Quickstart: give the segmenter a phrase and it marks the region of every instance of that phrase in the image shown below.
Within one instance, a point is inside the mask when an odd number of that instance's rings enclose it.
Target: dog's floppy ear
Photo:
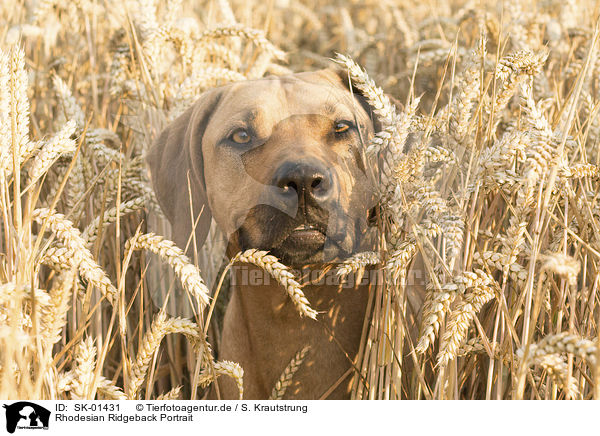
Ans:
[[[204,132],[221,97],[222,89],[218,88],[202,94],[196,103],[163,130],[148,152],[146,157],[150,170],[153,187],[162,210],[173,227],[173,239],[178,246],[185,248],[196,220],[200,217],[195,228],[196,247],[201,248],[209,231],[212,216],[209,208],[204,179],[204,164],[202,154],[202,140]],[[190,208],[190,202],[193,206],[193,214]]]

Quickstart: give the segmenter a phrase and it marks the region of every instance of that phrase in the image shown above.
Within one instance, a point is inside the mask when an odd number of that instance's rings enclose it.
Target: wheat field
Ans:
[[[210,242],[192,259],[170,241],[169,229],[149,183],[144,156],[156,134],[206,90],[224,83],[340,65],[373,107],[382,128],[363,150],[378,188],[378,249],[356,254],[337,267],[339,275],[360,274],[368,267],[382,268],[386,281],[371,297],[372,310],[355,364],[353,399],[600,399],[600,72],[599,7],[594,0],[481,1],[335,0],[17,0],[0,4],[0,399],[200,399],[216,377],[233,377],[243,399],[243,369],[235,362],[215,360],[208,334],[211,312],[219,312],[225,303],[211,296],[227,283],[228,266],[240,261],[266,268],[285,288],[302,315],[315,315],[290,271],[267,253],[250,250],[223,264]],[[406,292],[412,260],[421,257],[427,272],[427,290],[416,341],[410,341]],[[273,390],[272,398],[282,398],[306,351],[297,353]]]

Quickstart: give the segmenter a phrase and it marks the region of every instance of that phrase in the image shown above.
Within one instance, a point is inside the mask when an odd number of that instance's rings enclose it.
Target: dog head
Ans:
[[[344,258],[360,247],[368,227],[368,215],[373,203],[373,190],[360,151],[374,133],[370,110],[362,97],[348,87],[348,78],[331,70],[313,72],[234,83],[205,92],[194,105],[164,130],[149,152],[147,157],[156,194],[162,209],[173,226],[175,242],[185,247],[193,228],[197,245],[204,242],[212,218],[229,239],[229,253],[254,248],[268,250],[289,265],[300,266]]]

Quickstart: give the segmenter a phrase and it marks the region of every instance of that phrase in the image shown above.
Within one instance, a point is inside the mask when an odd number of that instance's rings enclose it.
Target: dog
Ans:
[[[371,109],[362,95],[350,86],[347,75],[330,69],[234,83],[210,90],[201,95],[196,103],[164,130],[147,155],[154,190],[162,209],[172,225],[175,243],[186,247],[192,233],[197,247],[204,242],[212,219],[228,238],[227,252],[230,257],[242,250],[255,248],[269,251],[285,264],[309,274],[361,250],[374,248],[372,218],[374,191],[360,150],[377,129]],[[233,274],[231,299],[225,312],[218,359],[238,362],[244,370],[244,399],[268,399],[277,381],[295,355],[306,346],[310,347],[285,393],[284,399],[350,398],[352,377],[360,364],[356,359],[363,333],[371,283],[346,287],[334,280],[314,278],[302,288],[312,307],[320,313],[316,320],[300,316],[283,288],[267,278],[252,282],[237,269]],[[232,380],[221,377],[212,396],[228,399],[238,398],[238,389]]]

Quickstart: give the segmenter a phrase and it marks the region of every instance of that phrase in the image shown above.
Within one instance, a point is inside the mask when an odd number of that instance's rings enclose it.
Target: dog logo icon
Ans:
[[[48,429],[50,416],[51,412],[43,407],[31,402],[22,401],[7,405],[3,405],[6,413],[6,428],[9,433],[14,433],[17,428],[22,429]]]

